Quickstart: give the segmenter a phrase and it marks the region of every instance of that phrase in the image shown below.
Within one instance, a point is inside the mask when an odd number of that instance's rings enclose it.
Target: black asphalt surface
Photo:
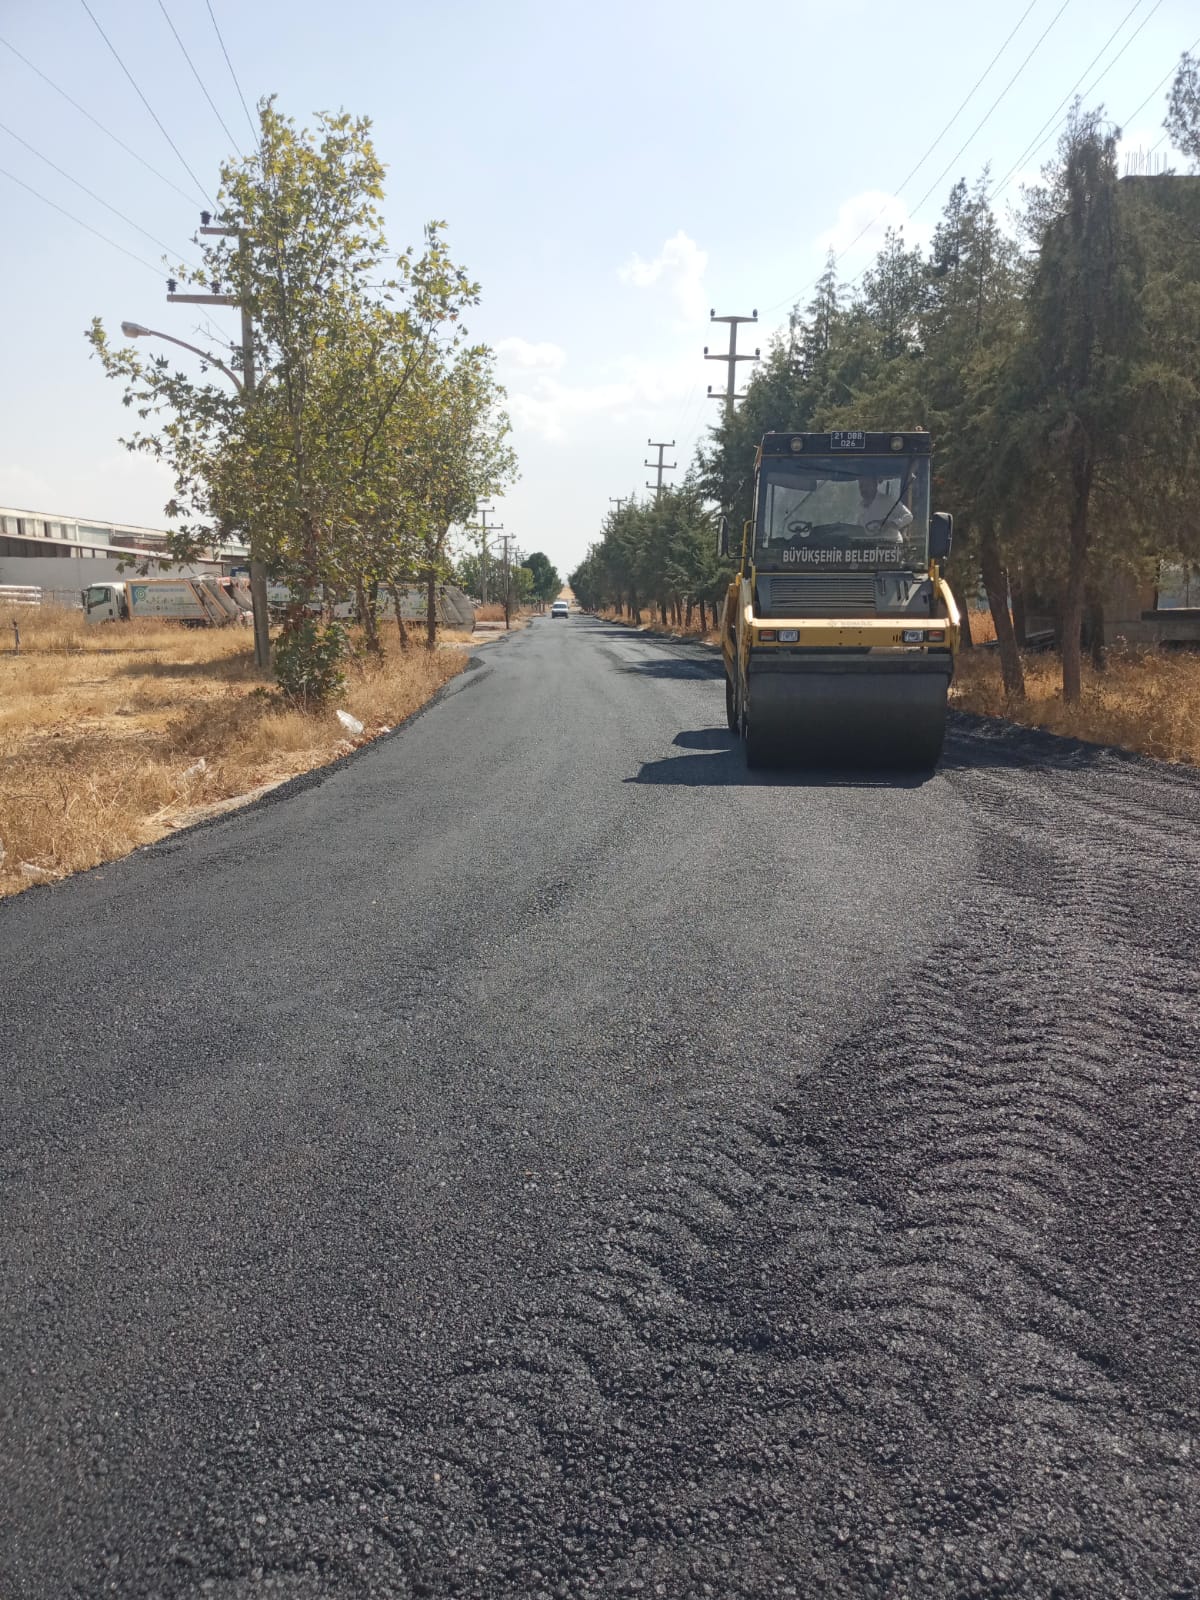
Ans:
[[[698,1596],[1191,1597],[1200,1594],[1200,828],[1200,780],[1192,772],[962,719],[932,780],[747,773],[724,728],[722,684],[710,654],[574,617],[492,644],[423,716],[324,776],[102,870],[0,905],[0,1597]]]

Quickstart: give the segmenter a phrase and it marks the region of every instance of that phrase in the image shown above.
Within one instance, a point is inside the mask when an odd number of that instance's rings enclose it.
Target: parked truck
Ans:
[[[108,582],[90,585],[82,594],[85,619],[89,624],[146,618],[176,621],[195,626],[221,626],[245,621],[251,615],[248,589],[244,596],[231,580],[214,577],[181,577]]]

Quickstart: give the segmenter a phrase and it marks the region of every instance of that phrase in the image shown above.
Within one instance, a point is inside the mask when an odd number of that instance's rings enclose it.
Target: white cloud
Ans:
[[[685,319],[690,322],[704,321],[709,307],[703,281],[708,262],[708,254],[680,229],[674,236],[666,240],[657,257],[647,262],[636,254],[617,274],[621,281],[637,287],[651,287],[662,282],[667,285]]]
[[[823,252],[831,249],[838,255],[849,253],[851,263],[868,260],[883,246],[888,228],[902,229],[909,248],[927,243],[933,232],[932,225],[912,220],[904,200],[884,191],[868,190],[841,203],[835,223],[816,238],[817,248]]]
[[[560,346],[549,341],[531,342],[519,337],[508,337],[497,342],[494,350],[501,361],[523,370],[552,371],[560,370],[566,364],[566,351]]]
[[[558,441],[566,437],[570,423],[602,414],[614,414],[630,404],[630,386],[622,383],[604,383],[592,385],[569,385],[549,376],[540,376],[531,390],[509,394],[505,407],[517,428],[526,428],[548,441]]]
[[[697,377],[696,357],[689,352],[677,358],[656,362],[636,357],[624,357],[612,365],[612,376],[590,384],[570,384],[547,372],[533,373],[526,388],[510,389],[505,406],[517,429],[527,429],[549,442],[561,441],[577,423],[615,422],[623,424],[634,419],[660,424],[663,407],[682,401],[694,389]]]

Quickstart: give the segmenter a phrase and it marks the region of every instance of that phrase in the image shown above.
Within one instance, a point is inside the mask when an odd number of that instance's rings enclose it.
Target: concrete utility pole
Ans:
[[[736,400],[745,396],[736,392],[736,364],[740,361],[757,361],[760,357],[760,350],[757,346],[753,354],[737,354],[737,330],[740,323],[757,323],[757,309],[749,317],[734,315],[718,317],[710,308],[710,322],[729,324],[729,348],[726,354],[710,354],[708,347],[704,347],[705,360],[727,362],[727,381],[724,394],[708,385],[708,397],[725,401],[727,421],[732,414]]]
[[[270,644],[266,565],[258,548],[254,526],[246,530],[250,551],[250,585],[253,613],[256,665],[265,671],[270,665]],[[256,376],[252,326],[249,308],[242,298],[217,292],[201,295],[176,293],[173,280],[168,280],[167,302],[208,305],[235,305],[240,307],[243,367],[241,387],[245,400],[249,403],[255,391]],[[211,213],[202,212],[199,233],[206,235],[238,238],[239,254],[245,262],[250,246],[249,235],[241,228],[210,225]]]
[[[656,489],[656,500],[661,494],[663,486],[663,474],[665,470],[676,470],[677,463],[664,464],[664,453],[667,448],[675,449],[675,441],[665,442],[658,442],[648,439],[648,447],[656,448],[658,452],[658,460],[656,464],[645,460],[643,465],[657,469],[657,484],[653,485],[647,482],[646,487]]]
[[[618,514],[622,505],[628,503],[629,497],[618,498],[616,497],[609,497],[609,502],[616,505]]]
[[[504,548],[503,565],[505,622],[506,631],[511,628],[511,588],[509,558],[509,543],[514,536],[504,532],[501,536]]]
[[[480,602],[485,605],[488,600],[489,555],[487,541],[489,533],[499,533],[503,528],[504,524],[493,524],[490,529],[487,524],[487,517],[494,510],[490,507],[477,508],[477,513],[481,519],[480,523],[468,525],[468,531],[481,533],[481,573],[480,577],[481,587]]]

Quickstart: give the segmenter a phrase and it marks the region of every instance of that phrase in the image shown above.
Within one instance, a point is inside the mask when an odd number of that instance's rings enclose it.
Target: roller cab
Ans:
[[[748,765],[881,766],[932,769],[940,758],[945,734],[948,691],[959,641],[959,612],[939,567],[950,551],[951,518],[930,512],[930,438],[924,432],[838,432],[826,434],[768,433],[756,454],[753,515],[743,532],[740,569],[726,595],[722,634],[729,726],[743,738]]]

